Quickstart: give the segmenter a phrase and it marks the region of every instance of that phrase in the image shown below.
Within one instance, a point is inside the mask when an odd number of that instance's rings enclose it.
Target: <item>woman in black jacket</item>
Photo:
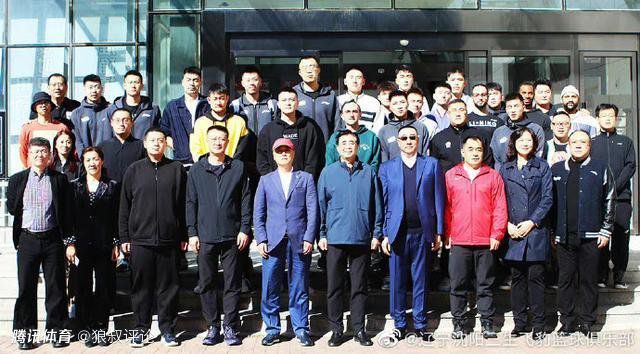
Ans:
[[[119,254],[119,243],[117,229],[119,193],[119,185],[102,174],[104,154],[98,147],[88,147],[83,150],[83,163],[86,175],[71,182],[74,216],[73,237],[67,239],[67,259],[72,263],[76,263],[78,268],[75,292],[76,296],[77,318],[81,329],[87,329],[91,335],[80,339],[89,347],[96,345],[106,346],[110,343],[106,338],[109,320],[109,313],[115,293],[115,261]],[[92,283],[95,271],[95,291]]]
[[[75,140],[75,136],[72,132],[64,131],[59,131],[53,139],[53,146],[51,164],[52,169],[65,174],[70,182],[80,176],[80,169],[78,157],[76,153]]]

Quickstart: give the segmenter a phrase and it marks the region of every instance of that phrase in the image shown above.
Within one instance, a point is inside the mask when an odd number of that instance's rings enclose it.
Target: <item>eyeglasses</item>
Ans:
[[[412,136],[406,136],[398,137],[399,140],[404,141],[405,141],[409,140],[414,141],[418,139],[418,137],[414,135],[410,135]]]

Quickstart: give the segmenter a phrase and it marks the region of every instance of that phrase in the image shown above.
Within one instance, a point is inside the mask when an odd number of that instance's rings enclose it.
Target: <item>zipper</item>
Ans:
[[[156,237],[157,235],[156,245],[159,245],[160,241],[160,237],[159,233],[160,233],[159,221],[158,202],[158,165],[157,161],[154,165],[155,190],[155,197],[156,219]]]
[[[253,132],[257,134],[258,130],[258,112],[257,114],[258,104],[260,103],[255,103],[257,104],[253,105]]]

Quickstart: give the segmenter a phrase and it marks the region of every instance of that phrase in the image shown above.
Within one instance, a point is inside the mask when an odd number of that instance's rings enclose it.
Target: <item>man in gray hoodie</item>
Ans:
[[[399,89],[389,94],[390,107],[389,122],[380,130],[378,135],[381,146],[381,161],[383,162],[394,158],[400,155],[400,150],[396,138],[400,129],[410,125],[414,127],[418,133],[420,145],[418,148],[418,153],[426,157],[430,140],[430,135],[426,126],[415,119],[413,113],[408,110],[408,105],[407,94]]]
[[[76,138],[75,144],[78,157],[81,157],[83,149],[90,146],[97,146],[101,143],[112,138],[113,136],[109,118],[107,114],[109,103],[103,96],[103,88],[101,78],[93,73],[84,77],[83,82],[85,97],[82,101],[80,106],[72,112],[70,119],[73,125],[73,132]]]

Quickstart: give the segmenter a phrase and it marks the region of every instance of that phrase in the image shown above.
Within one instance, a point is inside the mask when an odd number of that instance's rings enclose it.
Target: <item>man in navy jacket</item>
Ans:
[[[343,341],[343,298],[342,294],[345,274],[347,270],[347,258],[349,262],[349,273],[351,281],[351,321],[353,328],[354,340],[364,346],[374,345],[366,333],[364,324],[367,293],[366,275],[369,267],[370,249],[378,250],[379,246],[379,239],[382,235],[383,210],[380,185],[375,172],[371,166],[358,160],[359,138],[356,132],[344,130],[337,133],[336,139],[341,160],[330,164],[322,171],[318,186],[318,196],[320,207],[320,239],[318,243],[319,248],[327,252],[327,270],[328,282],[327,297],[328,317],[333,333],[329,341],[329,346],[339,346]]]
[[[417,130],[411,126],[405,126],[399,130],[397,140],[401,151],[401,155],[382,164],[379,173],[382,186],[385,211],[385,219],[383,231],[382,249],[384,253],[391,256],[390,263],[391,287],[390,294],[390,311],[395,323],[395,335],[400,340],[406,333],[406,288],[407,276],[411,274],[413,285],[413,315],[414,327],[423,340],[431,341],[434,337],[426,331],[427,322],[426,311],[428,264],[428,259],[430,251],[437,251],[441,244],[440,238],[444,231],[445,189],[444,178],[437,160],[430,157],[419,156],[417,152],[420,144]]]

